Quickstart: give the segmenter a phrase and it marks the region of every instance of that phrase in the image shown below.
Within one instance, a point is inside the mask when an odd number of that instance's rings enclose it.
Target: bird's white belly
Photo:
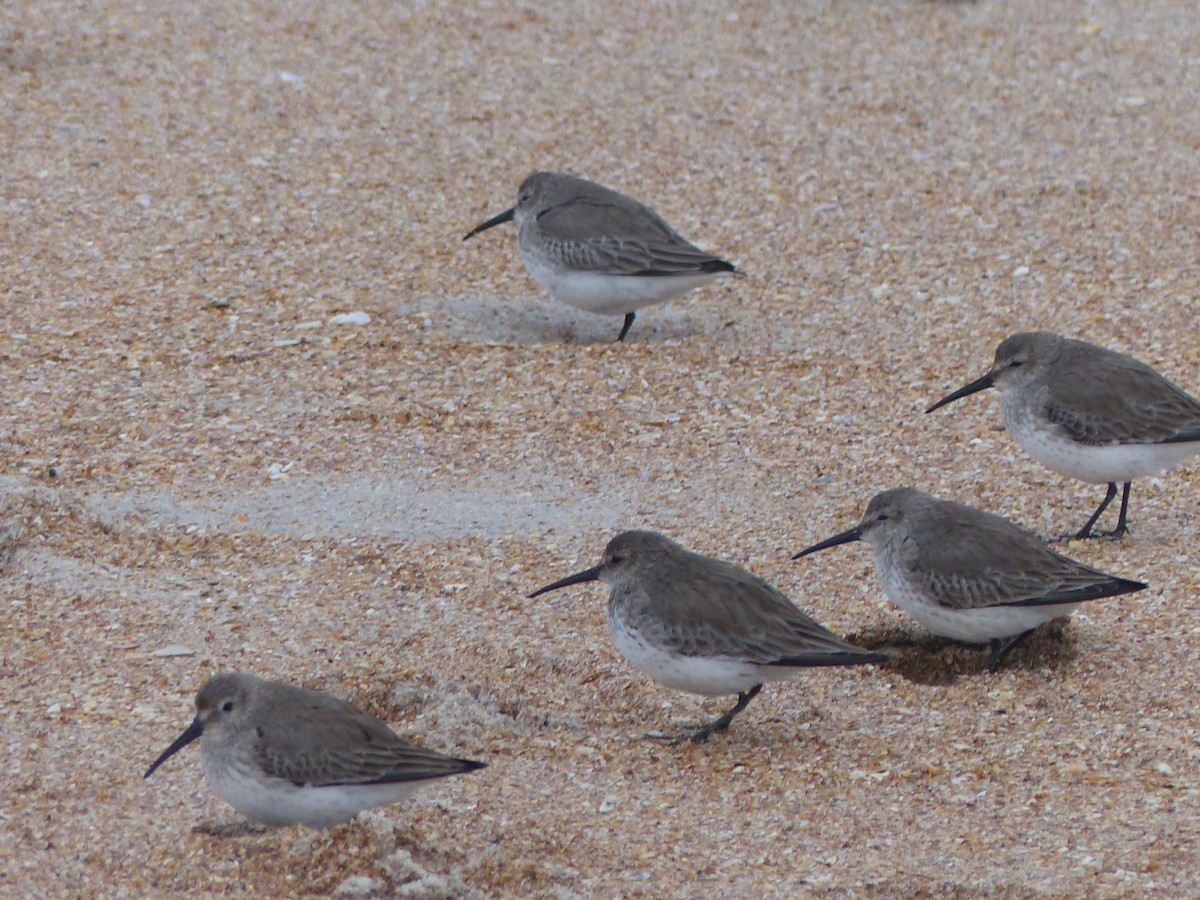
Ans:
[[[254,821],[271,825],[301,824],[313,828],[326,828],[349,820],[363,810],[399,801],[412,795],[423,782],[410,782],[386,784],[322,786],[298,786],[286,780],[247,770],[235,764],[213,763],[210,755],[202,755],[202,767],[209,782],[222,798],[243,815]]]
[[[610,624],[615,644],[622,655],[636,667],[657,682],[671,688],[685,692],[709,696],[717,696],[743,692],[755,685],[768,681],[782,680],[791,676],[796,670],[786,667],[763,666],[729,657],[694,657],[677,655],[651,644],[622,621],[610,617]]]
[[[993,606],[968,609],[952,609],[938,604],[903,578],[897,567],[878,566],[877,572],[889,599],[929,631],[937,635],[969,643],[982,643],[1023,633],[1053,619],[1070,614],[1078,607],[1078,603],[1032,606]]]
[[[730,274],[726,272],[687,275],[645,276],[610,275],[593,272],[579,272],[548,265],[539,258],[522,252],[523,260],[530,274],[539,285],[558,300],[578,309],[602,315],[624,315],[648,306],[663,303],[683,295],[705,283]]]
[[[1160,444],[1115,444],[1099,446],[1081,444],[1064,436],[1055,426],[1024,416],[1003,415],[1005,427],[1028,453],[1041,464],[1065,476],[1092,483],[1127,482],[1135,478],[1156,474],[1184,463],[1200,450],[1200,442]]]

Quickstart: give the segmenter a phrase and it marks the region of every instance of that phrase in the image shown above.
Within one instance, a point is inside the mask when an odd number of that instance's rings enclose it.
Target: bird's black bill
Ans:
[[[570,576],[566,577],[541,588],[528,596],[531,599],[545,593],[575,584],[598,580],[601,567],[598,565]]]
[[[515,215],[515,208],[511,208],[478,225],[465,235],[463,239],[464,241],[479,233],[497,225],[505,223],[514,219]]]
[[[811,546],[793,555],[792,560],[797,559],[818,551],[842,544],[860,540],[862,535],[861,527],[857,526]]]
[[[169,758],[184,747],[201,737],[203,729],[197,716],[188,727],[154,762],[147,770],[143,777],[147,778],[162,764]]]
[[[943,406],[974,393],[992,387],[994,383],[993,375],[989,372],[937,401],[926,408],[925,413],[930,413]]]

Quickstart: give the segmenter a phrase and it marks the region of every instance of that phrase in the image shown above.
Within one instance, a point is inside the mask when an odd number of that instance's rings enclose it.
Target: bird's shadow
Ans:
[[[893,672],[916,684],[942,686],[954,684],[960,677],[985,676],[1008,670],[1040,670],[1056,668],[1074,656],[1075,639],[1066,616],[1045,624],[1009,652],[999,665],[995,665],[988,644],[968,644],[894,626],[866,630],[849,635],[846,639],[863,648],[892,653],[892,659],[880,667],[885,671]]]
[[[551,344],[564,343],[573,345],[616,344],[622,323],[621,316],[596,315],[550,300],[532,301],[491,297],[487,298],[460,298],[445,307],[440,316],[429,313],[430,327],[456,338],[470,341],[515,344]],[[639,314],[626,340],[628,344],[653,343],[691,338],[701,334],[717,332],[724,326],[717,312],[693,308],[681,303],[677,306],[668,305],[649,308]]]

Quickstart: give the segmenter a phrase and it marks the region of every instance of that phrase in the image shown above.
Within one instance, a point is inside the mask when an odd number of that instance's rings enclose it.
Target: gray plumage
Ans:
[[[522,181],[515,206],[481,223],[464,236],[464,241],[489,228],[516,219],[518,249],[529,273],[551,295],[573,307],[602,315],[621,315],[625,317],[618,341],[624,341],[639,309],[674,299],[709,281],[735,272],[735,266],[690,244],[650,208],[618,192],[582,178],[558,172],[537,172]]]
[[[771,585],[733,564],[692,553],[659,533],[628,530],[609,541],[600,564],[541,588],[533,596],[581,582],[599,580],[609,585],[608,620],[617,647],[624,656],[653,679],[674,689],[707,695],[738,693],[738,703],[717,719],[675,740],[705,741],[712,733],[726,729],[732,720],[760,691],[765,682],[792,678],[801,668],[885,662],[889,656],[855,647],[822,627]]]
[[[1054,552],[1033,534],[999,516],[936,497],[908,486],[879,492],[870,502],[860,524],[796,553],[795,558],[852,541],[864,541],[874,549],[878,575],[890,599],[933,633],[965,642],[990,642],[997,663],[1017,642],[1045,622],[1070,612],[1081,602],[1143,590],[1146,584],[1107,574]],[[1016,635],[1016,639],[1003,646],[998,641]]]
[[[196,700],[197,712],[206,729],[217,727],[216,717],[229,716],[228,735],[251,749],[256,763],[266,775],[301,784],[320,786],[418,781],[463,773],[480,767],[479,763],[454,758],[416,745],[396,735],[385,723],[347,702],[331,695],[242,673],[217,674],[201,687]],[[222,703],[235,702],[233,712],[222,713]]]
[[[902,571],[939,605],[947,609],[968,610],[994,606],[1050,605],[1081,602],[1143,589],[1146,585],[1108,574],[1054,552],[1036,535],[995,514],[937,498],[909,486],[881,492],[870,501],[860,526],[864,539],[875,545],[894,545],[893,558]]]
[[[732,563],[691,552],[661,534],[647,531],[629,531],[616,536],[605,549],[601,579],[611,584],[610,615],[621,616],[651,642],[669,652],[694,657],[729,657],[761,665],[797,667],[882,662],[888,657],[853,646],[816,622],[769,583]]]
[[[1014,333],[999,344],[990,371],[930,405],[926,413],[994,385],[1001,391],[1001,416],[1005,427],[1028,453],[1044,465],[1068,477],[1108,485],[1105,498],[1075,537],[1094,537],[1093,526],[1117,494],[1119,483],[1124,485],[1117,527],[1105,536],[1120,536],[1126,532],[1131,480],[1178,466],[1200,451],[1200,402],[1145,364],[1133,358],[1099,346],[1047,332]]]
[[[572,270],[635,276],[663,276],[733,271],[734,266],[692,245],[650,208],[623,194],[590,181],[564,173],[538,172],[526,178],[519,189],[515,215],[530,244],[544,247],[545,256]]]
[[[241,673],[225,673],[210,678],[197,693],[194,722],[147,768],[146,779],[173,754],[200,738],[202,767],[207,780],[222,797],[251,820],[272,824],[301,824],[324,828],[348,820],[362,810],[403,800],[424,782],[485,767],[484,763],[451,757],[404,741],[380,720],[333,696]]]
[[[992,371],[998,384],[1009,378],[1038,382],[1036,402],[1043,406],[1047,421],[1063,429],[1075,441],[1092,446],[1200,441],[1200,402],[1146,364],[1130,356],[1086,342],[1047,332],[1015,333],[998,346]],[[1062,377],[1065,372],[1080,373],[1078,378]]]

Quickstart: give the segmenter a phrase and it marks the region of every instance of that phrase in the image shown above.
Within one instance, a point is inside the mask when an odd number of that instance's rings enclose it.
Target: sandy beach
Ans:
[[[792,553],[854,524],[875,491],[905,484],[1002,514],[1046,536],[1081,526],[1105,492],[1038,466],[1001,427],[995,390],[924,416],[926,405],[987,370],[997,343],[1012,331],[1049,329],[1129,353],[1200,395],[1197,331],[1200,108],[1200,17],[1187,2],[1041,2],[557,3],[18,3],[0,13],[0,309],[0,752],[0,896],[501,897],[1111,897],[1200,894],[1200,748],[1192,678],[1200,662],[1200,462],[1134,483],[1127,538],[1069,543],[1064,553],[1150,589],[1092,603],[1038,634],[993,673],[981,648],[935,644],[883,595],[868,548],[856,543],[792,562]],[[765,689],[724,735],[678,748],[644,737],[698,723],[731,705],[659,687],[619,656],[606,629],[604,588],[587,584],[526,600],[536,587],[596,563],[609,537],[643,527],[754,571],[839,635],[870,646],[917,639],[886,666],[815,670]],[[195,690],[212,673],[240,670],[338,694],[423,745],[490,765],[324,833],[291,827],[241,834],[237,814],[205,785],[194,746],[143,781],[143,771],[192,718]],[[574,310],[540,291],[521,265],[511,224],[462,241],[469,228],[512,205],[521,179],[539,169],[570,171],[632,195],[745,274],[640,313],[626,343],[614,342],[621,320]]]

